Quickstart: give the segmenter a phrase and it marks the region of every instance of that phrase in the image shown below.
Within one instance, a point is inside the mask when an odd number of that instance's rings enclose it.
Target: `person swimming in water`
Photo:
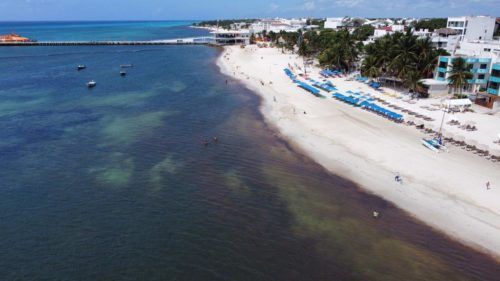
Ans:
[[[217,136],[214,136],[213,139],[214,143],[218,143],[218,139]]]

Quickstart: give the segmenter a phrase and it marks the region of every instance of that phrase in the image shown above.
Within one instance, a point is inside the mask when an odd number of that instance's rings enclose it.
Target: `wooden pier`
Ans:
[[[161,40],[139,41],[48,41],[26,42],[0,42],[0,47],[15,46],[124,46],[147,45],[216,45],[213,40],[213,37],[201,37],[199,38],[191,38],[177,39]]]

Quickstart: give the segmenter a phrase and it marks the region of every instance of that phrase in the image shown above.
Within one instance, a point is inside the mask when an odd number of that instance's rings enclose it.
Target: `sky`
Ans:
[[[0,21],[74,20],[188,20],[285,17],[329,17],[348,16],[371,17],[440,17],[470,15],[481,15],[500,16],[500,0],[0,0]]]

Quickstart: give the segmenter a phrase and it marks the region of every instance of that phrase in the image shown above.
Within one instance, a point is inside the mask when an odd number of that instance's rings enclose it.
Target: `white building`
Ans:
[[[405,30],[405,25],[395,24],[390,26],[392,30],[392,32],[404,32]]]
[[[214,35],[214,40],[216,44],[223,45],[246,44],[247,46],[250,42],[250,31],[248,30],[231,30],[219,29],[214,31],[210,32]]]
[[[333,29],[337,29],[342,27],[345,25],[344,18],[340,18],[341,17],[337,18],[327,18],[324,24],[324,28]]]
[[[448,18],[447,27],[456,30],[461,37],[461,40],[492,40],[495,28],[496,18],[487,16],[466,16],[464,17],[452,17]]]
[[[263,31],[272,32],[278,33],[282,31],[289,32],[295,32],[306,27],[307,21],[306,19],[282,19],[279,18],[275,19],[263,19],[254,23],[250,27],[250,33],[262,33]]]
[[[462,55],[480,57],[490,57],[496,60],[500,61],[500,40],[492,41],[462,41],[459,47],[456,51],[456,55]]]

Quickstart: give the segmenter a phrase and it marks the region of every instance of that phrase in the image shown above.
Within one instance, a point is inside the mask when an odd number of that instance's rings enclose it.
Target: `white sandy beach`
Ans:
[[[323,99],[317,98],[296,86],[282,71],[290,63],[302,64],[302,60],[295,55],[283,54],[279,49],[250,47],[244,49],[234,46],[226,47],[218,62],[222,72],[239,80],[263,98],[261,110],[267,121],[295,146],[333,173],[352,180],[365,190],[388,200],[427,224],[470,246],[500,258],[500,165],[452,145],[449,153],[435,153],[424,147],[419,140],[426,135],[415,128],[389,121],[374,114],[348,105],[331,98]],[[355,90],[374,92],[367,86],[358,82],[338,78],[330,80],[340,91]],[[494,138],[500,131],[500,116],[483,116],[492,120],[492,128],[481,128],[474,134],[481,138]],[[440,122],[439,111],[426,114],[436,119],[436,126]],[[398,172],[402,177],[404,184],[395,183],[394,178]],[[487,191],[486,184],[491,181],[491,189]],[[433,102],[424,100],[419,106]],[[316,75],[319,69],[313,71]]]

